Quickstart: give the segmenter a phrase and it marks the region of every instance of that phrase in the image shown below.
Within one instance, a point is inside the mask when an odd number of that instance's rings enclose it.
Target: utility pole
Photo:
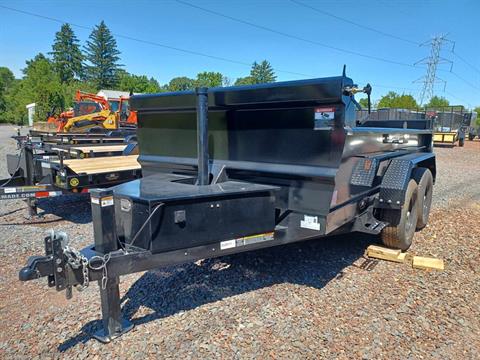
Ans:
[[[447,38],[447,35],[434,36],[431,40],[419,45],[421,46],[430,46],[430,55],[415,63],[415,65],[422,64],[427,64],[427,70],[426,75],[414,81],[423,83],[423,88],[420,95],[420,105],[422,105],[434,95],[434,85],[440,82],[444,84],[444,92],[446,87],[446,81],[437,77],[436,74],[438,65],[447,63],[451,64],[450,71],[452,70],[453,62],[440,56],[442,48],[446,43],[450,43],[452,47],[451,51],[453,52],[455,43]]]

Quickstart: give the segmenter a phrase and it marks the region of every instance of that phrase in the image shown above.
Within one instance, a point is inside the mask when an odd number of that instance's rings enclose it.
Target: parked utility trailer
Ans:
[[[67,245],[67,235],[53,232],[45,238],[46,256],[31,257],[19,275],[21,281],[47,277],[49,286],[66,291],[67,297],[72,297],[72,287],[84,288],[92,281],[99,281],[104,329],[94,335],[100,341],[107,342],[131,329],[133,325],[120,315],[119,276],[154,268],[253,250],[336,234],[356,231],[381,235],[385,245],[405,250],[410,246],[415,230],[424,227],[428,219],[435,175],[435,156],[432,152],[432,125],[430,121],[381,121],[356,123],[354,93],[360,91],[349,77],[345,76],[227,88],[200,88],[193,91],[134,96],[130,105],[138,111],[139,160],[144,177],[106,190],[91,190],[94,243],[80,251]]]
[[[82,138],[84,145],[71,144],[66,146],[62,140],[58,145],[58,137],[53,137],[31,133],[26,136],[15,136],[19,150],[19,154],[7,154],[7,165],[10,176],[9,178],[0,180],[0,200],[26,199],[30,216],[37,215],[37,199],[55,197],[66,194],[85,193],[91,188],[101,186],[105,187],[114,185],[141,177],[141,167],[137,161],[138,153],[136,142],[131,140],[131,135],[123,137],[104,136],[91,138],[86,136]],[[90,144],[86,143],[87,138],[92,141]]]

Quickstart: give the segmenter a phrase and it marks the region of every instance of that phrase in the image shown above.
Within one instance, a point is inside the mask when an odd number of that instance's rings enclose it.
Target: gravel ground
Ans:
[[[2,324],[0,335],[0,358],[261,358],[293,358],[414,359],[421,358],[480,359],[480,254],[479,250],[480,188],[480,142],[467,142],[464,148],[436,149],[438,173],[430,224],[416,235],[411,251],[417,254],[442,257],[447,262],[444,272],[426,272],[395,263],[381,262],[370,272],[359,268],[365,248],[378,239],[358,234],[296,244],[151,271],[123,277],[121,285],[124,312],[136,325],[133,331],[109,344],[103,345],[86,335],[99,326],[99,297],[96,283],[68,302],[62,294],[48,288],[45,281],[21,283],[17,280],[17,272],[29,256],[43,253],[43,235],[48,228],[62,229],[69,233],[74,246],[80,248],[92,239],[91,216],[87,199],[75,197],[42,201],[39,207],[44,219],[31,221],[25,219],[26,211],[23,201],[0,202],[0,231],[4,232],[0,244],[0,317]],[[2,125],[0,129],[0,174],[5,174],[5,153],[14,151],[16,145],[8,139],[13,129]]]

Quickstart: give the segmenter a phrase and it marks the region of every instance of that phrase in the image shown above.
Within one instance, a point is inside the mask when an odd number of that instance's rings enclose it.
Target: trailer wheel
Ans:
[[[417,184],[414,179],[410,180],[406,191],[404,204],[401,210],[396,210],[386,209],[382,211],[382,219],[390,224],[383,229],[381,235],[382,241],[385,246],[402,250],[406,250],[411,246],[416,227],[418,215],[417,194]]]
[[[413,170],[412,177],[418,185],[417,195],[418,209],[418,217],[416,227],[417,230],[421,230],[427,225],[432,201],[433,189],[433,178],[432,174],[430,170],[426,168],[417,168]]]

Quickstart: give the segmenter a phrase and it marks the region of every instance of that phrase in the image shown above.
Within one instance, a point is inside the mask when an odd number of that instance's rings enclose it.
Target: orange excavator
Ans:
[[[57,132],[83,132],[88,131],[93,128],[100,129],[112,130],[124,127],[131,127],[136,126],[137,120],[136,112],[129,110],[129,97],[121,97],[118,99],[110,99],[108,100],[101,96],[77,90],[74,103],[73,109],[61,113],[57,116],[51,114],[46,122],[55,124]]]

